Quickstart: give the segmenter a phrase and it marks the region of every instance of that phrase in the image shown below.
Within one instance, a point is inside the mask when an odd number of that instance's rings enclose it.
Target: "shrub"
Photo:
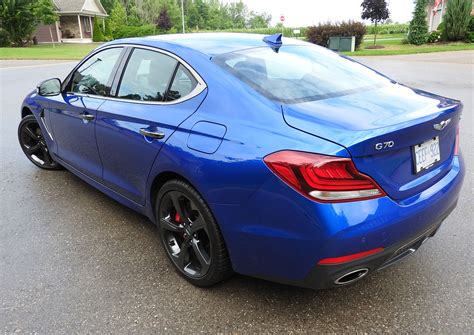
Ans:
[[[465,41],[468,43],[474,43],[474,32],[469,32],[466,34],[466,38]]]
[[[470,14],[472,10],[472,0],[450,0],[447,6],[447,10],[444,19],[447,39],[453,41],[457,41],[465,39],[470,23]]]
[[[408,39],[411,44],[420,45],[426,43],[428,36],[428,25],[426,19],[426,14],[427,0],[417,0],[414,15],[412,20],[410,23],[409,28]]]
[[[441,41],[442,33],[438,31],[431,31],[433,32],[429,33],[427,40],[428,43],[436,43]]]
[[[363,38],[366,33],[366,27],[363,23],[352,21],[347,22],[337,23],[330,23],[320,24],[317,26],[308,27],[306,34],[308,41],[312,43],[327,47],[330,37],[341,36],[356,36],[356,48],[359,48],[363,40]]]
[[[7,47],[11,46],[11,43],[9,35],[7,31],[1,28],[0,29],[0,47]]]
[[[104,36],[107,41],[113,40],[113,35],[110,22],[109,19],[106,19],[105,21],[105,25]]]
[[[155,31],[155,29],[154,25],[144,25],[142,26],[123,26],[118,29],[117,30],[114,35],[114,38],[119,38],[138,37],[143,36],[154,35]]]
[[[470,21],[468,29],[469,32],[474,32],[474,16],[471,16],[470,19]]]
[[[94,17],[93,30],[93,41],[96,42],[101,42],[105,41],[105,40],[101,25],[97,17]]]

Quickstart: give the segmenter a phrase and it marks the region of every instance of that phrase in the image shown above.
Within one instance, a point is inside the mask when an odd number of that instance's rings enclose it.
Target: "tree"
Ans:
[[[54,5],[51,0],[39,0],[36,7],[35,12],[35,16],[39,19],[42,24],[49,25],[49,30],[51,41],[53,44],[53,48],[55,48],[55,45],[53,37],[51,25],[55,24],[58,21],[59,17],[56,11],[56,7]]]
[[[250,17],[248,21],[248,26],[251,28],[266,28],[269,26],[272,16],[264,12],[262,13],[258,13],[251,11],[250,13]]]
[[[110,27],[112,31],[114,35],[120,27],[126,25],[127,23],[127,14],[125,8],[119,0],[115,0],[113,7],[110,13],[109,19]]]
[[[470,21],[470,14],[472,10],[472,0],[451,0],[448,2],[446,14],[444,16],[446,35],[447,38],[452,41],[457,41],[465,39],[468,29]]]
[[[156,25],[159,31],[165,32],[166,31],[170,30],[172,27],[172,23],[166,7],[165,7],[163,8],[162,8],[156,21]]]
[[[2,0],[0,3],[0,28],[8,33],[9,40],[11,40],[14,46],[24,46],[30,41],[31,35],[38,25],[44,20],[49,23],[54,14],[54,8],[50,0],[39,1],[37,0]],[[49,1],[49,4],[45,2]]]
[[[363,7],[361,18],[365,20],[370,20],[375,26],[374,42],[374,46],[376,46],[377,32],[377,27],[378,23],[382,22],[389,19],[390,13],[387,4],[386,0],[364,0],[361,5],[362,9]]]
[[[426,43],[428,38],[428,26],[426,18],[426,14],[427,0],[417,0],[415,7],[415,11],[414,12],[412,21],[410,22],[409,29],[408,40],[410,44],[420,45]]]
[[[248,15],[248,9],[246,5],[240,0],[239,2],[234,2],[230,3],[228,7],[230,19],[231,19],[233,29],[234,28],[245,28],[246,23]]]

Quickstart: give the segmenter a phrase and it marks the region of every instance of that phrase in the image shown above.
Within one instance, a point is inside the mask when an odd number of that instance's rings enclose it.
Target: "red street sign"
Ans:
[[[285,21],[285,16],[283,15],[280,16],[280,21],[283,22]]]

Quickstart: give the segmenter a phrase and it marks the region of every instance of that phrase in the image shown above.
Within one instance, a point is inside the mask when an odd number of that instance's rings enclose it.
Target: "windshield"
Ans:
[[[388,79],[361,65],[323,48],[308,46],[282,46],[278,53],[268,47],[261,47],[223,54],[215,57],[213,61],[239,78],[267,97],[285,104],[319,100],[356,93],[361,91],[378,88],[391,83]]]

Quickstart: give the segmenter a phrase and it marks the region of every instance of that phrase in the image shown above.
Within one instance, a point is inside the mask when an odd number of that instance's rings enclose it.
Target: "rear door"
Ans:
[[[100,181],[102,177],[102,167],[96,142],[95,129],[97,110],[104,101],[104,97],[108,96],[112,82],[114,72],[117,67],[123,48],[117,47],[101,51],[93,55],[74,71],[64,93],[58,96],[51,97],[48,111],[55,140],[57,144],[57,155],[64,161],[83,173],[96,180]]]
[[[113,94],[114,98],[106,101],[98,110],[96,130],[98,148],[103,165],[103,181],[105,185],[137,203],[145,204],[145,190],[149,172],[161,147],[183,121],[196,111],[206,96],[206,86],[198,74],[182,61],[171,54],[160,50],[137,47],[133,49],[128,57],[124,62],[121,78],[117,78]]]

